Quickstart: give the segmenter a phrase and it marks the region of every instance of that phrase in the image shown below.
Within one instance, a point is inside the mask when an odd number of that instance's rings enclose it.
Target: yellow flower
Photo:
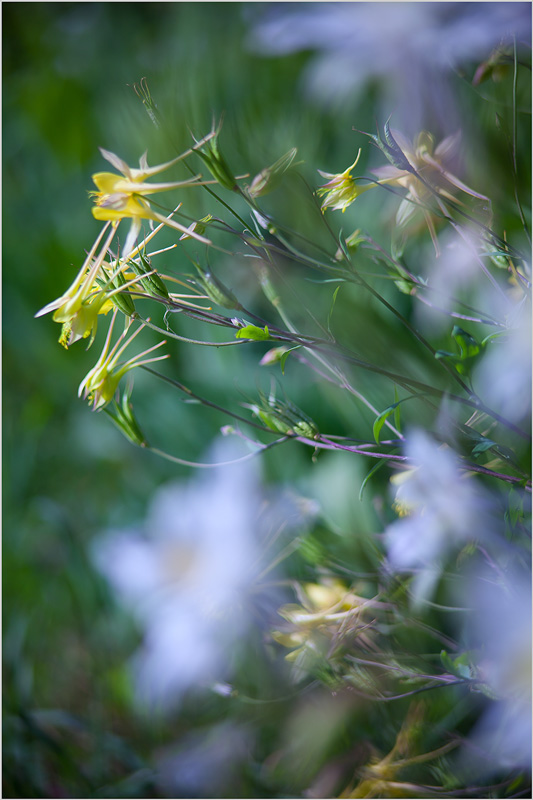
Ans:
[[[321,206],[323,213],[327,207],[344,212],[348,206],[352,204],[359,195],[368,189],[373,187],[373,183],[363,187],[357,185],[356,180],[352,176],[351,172],[358,162],[361,154],[361,149],[359,149],[356,159],[344,172],[337,174],[333,174],[317,170],[322,177],[331,179],[326,184],[317,190],[317,196],[326,196]]]
[[[122,258],[127,258],[131,252],[140,232],[142,219],[146,219],[161,222],[206,244],[211,244],[210,240],[181,225],[169,217],[165,217],[151,208],[146,196],[155,193],[188,186],[199,185],[200,174],[183,181],[159,183],[149,183],[146,179],[167,169],[194,151],[189,150],[172,160],[154,167],[147,166],[146,153],[140,159],[139,168],[132,168],[114,153],[100,148],[103,157],[113,165],[121,174],[109,172],[99,172],[92,176],[98,191],[91,193],[95,200],[95,205],[91,211],[96,219],[106,221],[116,221],[126,218],[133,220],[122,253]],[[196,148],[212,137],[211,133],[194,147]]]
[[[99,234],[73,283],[64,294],[38,311],[35,316],[38,317],[53,311],[53,320],[64,325],[64,334],[59,341],[66,347],[81,338],[86,338],[92,334],[90,345],[96,332],[98,313],[106,313],[105,305],[111,293],[101,288],[96,284],[96,280],[111,242],[116,232],[116,226],[113,226],[97,256],[95,255],[108,225],[106,225]]]
[[[273,639],[283,646],[292,649],[285,659],[296,664],[299,673],[307,671],[310,665],[318,658],[325,658],[333,639],[342,638],[343,633],[352,629],[365,614],[367,607],[380,607],[379,601],[371,600],[358,596],[337,579],[326,579],[320,584],[305,584],[298,588],[301,605],[290,603],[281,607],[277,613],[293,626],[289,631],[275,630],[271,632]]]
[[[147,359],[143,359],[147,354],[164,345],[165,341],[159,343],[124,362],[119,363],[119,358],[127,347],[145,326],[143,323],[127,340],[126,337],[131,324],[131,320],[113,347],[109,350],[113,328],[117,313],[115,309],[101,355],[93,369],[87,375],[79,386],[78,396],[88,397],[92,403],[93,410],[99,410],[108,404],[113,398],[122,377],[129,371],[135,367],[164,359],[170,356],[165,355]]]

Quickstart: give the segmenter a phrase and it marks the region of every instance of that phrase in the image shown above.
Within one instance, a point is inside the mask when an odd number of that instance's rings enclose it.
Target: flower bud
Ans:
[[[135,274],[139,276],[141,285],[150,296],[156,297],[160,297],[164,299],[169,299],[169,294],[165,285],[157,273],[152,267],[148,259],[139,253],[140,263],[133,260],[129,262],[131,267]]]
[[[212,215],[208,213],[208,215],[201,219],[192,223],[187,230],[188,231],[180,236],[180,241],[188,239],[193,238],[192,233],[195,233],[199,235],[203,235],[205,231],[207,226],[213,219]]]
[[[136,311],[133,299],[128,293],[118,291],[110,296],[110,300],[126,317],[131,317]],[[122,286],[127,282],[122,271],[118,271],[114,278],[105,282],[101,279],[97,279],[97,283],[103,288],[107,290],[117,289]],[[102,272],[107,279],[107,272],[102,264]]]
[[[255,176],[249,189],[249,193],[252,198],[262,196],[272,191],[278,187],[281,181],[283,175],[291,165],[297,153],[297,148],[291,148],[289,151],[269,167],[265,168]]]
[[[279,401],[272,395],[267,399],[261,392],[260,397],[261,405],[250,406],[251,409],[263,422],[270,429],[285,435],[294,435],[306,438],[315,439],[319,434],[318,428],[312,419],[289,401]]]
[[[220,130],[220,125],[218,130],[214,132],[214,135],[200,148],[194,150],[204,162],[214,178],[224,188],[234,191],[238,188],[235,178],[224,157],[221,153],[218,147],[218,137]]]
[[[197,262],[193,262],[199,276],[196,281],[211,300],[216,304],[224,308],[240,310],[242,307],[233,292],[224,285],[212,272],[201,267]]]

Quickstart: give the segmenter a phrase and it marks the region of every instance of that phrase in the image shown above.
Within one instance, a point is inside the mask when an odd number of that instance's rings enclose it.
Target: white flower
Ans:
[[[393,107],[400,123],[411,122],[413,132],[423,126],[423,113],[427,107],[445,124],[456,124],[449,117],[455,105],[448,79],[459,62],[481,60],[505,37],[515,34],[529,45],[531,20],[530,9],[522,3],[420,3],[320,2],[300,4],[271,3],[259,11],[259,19],[252,23],[249,45],[254,52],[277,55],[305,50],[316,51],[304,74],[306,90],[324,104],[352,100],[369,80],[382,78],[383,104],[389,114]]]
[[[478,680],[494,693],[494,700],[487,701],[488,706],[465,747],[465,759],[471,763],[472,756],[481,751],[485,760],[477,768],[486,773],[499,768],[531,769],[532,725],[532,668],[531,661],[532,643],[531,574],[514,566],[504,575],[485,569],[470,577],[465,601],[472,610],[468,618],[465,640],[466,646],[477,655]]]
[[[419,296],[423,299],[416,308],[417,320],[429,334],[435,335],[451,329],[450,311],[455,310],[454,297],[463,297],[465,292],[479,289],[486,279],[480,265],[480,259],[476,257],[480,250],[479,238],[469,231],[460,236],[453,232],[448,231],[439,238],[441,255],[437,257],[429,252],[423,260],[429,265],[424,275],[428,285],[428,290],[420,289]],[[460,309],[464,314],[469,315],[468,309]],[[480,308],[485,307],[478,304]]]
[[[250,623],[250,613],[247,593],[258,573],[260,552],[258,545],[258,513],[261,500],[255,464],[248,462],[207,470],[187,483],[175,483],[162,488],[153,498],[143,530],[113,531],[95,545],[94,561],[116,590],[126,607],[132,610],[144,631],[144,642],[134,659],[133,668],[138,698],[141,705],[161,704],[163,710],[177,702],[186,690],[223,678],[230,666],[232,653]],[[210,462],[228,461],[237,455],[226,439],[209,454]]]
[[[487,343],[486,352],[480,364],[474,372],[474,386],[478,394],[487,405],[513,423],[528,419],[531,410],[532,362],[532,341],[531,318],[529,312],[524,309],[523,317],[515,327],[509,329],[503,336],[494,338]]]
[[[422,430],[414,430],[406,438],[405,454],[415,467],[406,474],[396,493],[395,506],[404,516],[386,528],[385,537],[388,564],[396,571],[413,571],[418,573],[411,589],[416,602],[427,597],[440,573],[443,561],[455,549],[459,548],[470,539],[485,539],[489,536],[488,503],[473,480],[460,472],[455,455],[449,450],[440,446]]]

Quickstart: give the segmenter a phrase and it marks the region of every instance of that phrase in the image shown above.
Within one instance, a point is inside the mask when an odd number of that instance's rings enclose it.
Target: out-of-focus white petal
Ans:
[[[494,338],[487,343],[486,352],[480,364],[474,372],[474,385],[478,394],[488,406],[512,422],[517,422],[528,418],[531,410],[532,362],[532,340],[531,319],[528,314],[516,328],[509,330],[504,336]]]
[[[96,541],[92,548],[92,557],[96,567],[108,580],[124,602],[131,607],[137,607],[151,592],[155,591],[162,581],[161,564],[150,542],[142,538],[136,530],[128,531],[111,532],[105,537]]]
[[[248,462],[203,470],[188,481],[176,482],[163,487],[153,496],[143,530],[144,538],[136,531],[108,535],[94,546],[94,562],[116,590],[120,598],[136,615],[144,630],[144,641],[134,660],[133,669],[137,698],[141,707],[159,706],[163,712],[174,707],[188,689],[204,688],[215,680],[223,680],[230,669],[235,651],[251,623],[249,591],[262,569],[259,542],[262,535],[274,533],[283,526],[285,507],[267,503],[260,485],[257,464]],[[215,445],[205,459],[207,463],[227,462],[243,455],[242,445],[225,438]],[[271,505],[268,519],[264,513],[265,505]]]
[[[469,760],[477,753],[483,756],[476,768],[481,773],[489,774],[500,768],[508,769],[512,768],[531,769],[532,735],[532,633],[531,576],[529,570],[512,566],[505,572],[483,568],[469,576],[463,601],[471,608],[464,636],[465,644],[476,660],[479,680],[489,686],[497,700],[487,700],[487,709],[474,729],[465,747],[464,758]]]

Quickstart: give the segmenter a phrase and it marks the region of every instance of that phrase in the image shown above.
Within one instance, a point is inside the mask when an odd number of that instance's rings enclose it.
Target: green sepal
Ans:
[[[414,173],[414,170],[407,158],[395,140],[391,133],[388,119],[384,125],[384,133],[385,141],[379,136],[379,132],[377,136],[370,135],[374,142],[382,151],[390,163],[392,163],[397,169]]]

